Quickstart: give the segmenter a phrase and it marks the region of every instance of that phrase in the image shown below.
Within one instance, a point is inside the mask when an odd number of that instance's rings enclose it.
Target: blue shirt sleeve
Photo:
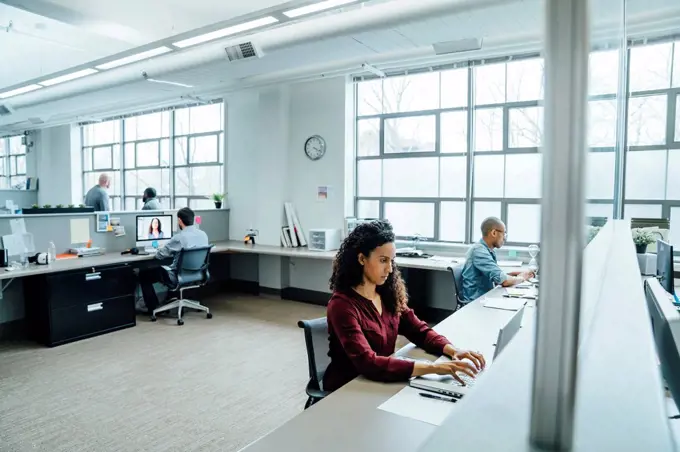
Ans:
[[[161,248],[160,247],[155,255],[156,259],[162,259],[170,257],[174,257],[182,248],[181,242],[179,238],[179,234],[175,234],[166,245]]]
[[[506,273],[502,271],[487,249],[480,247],[476,247],[472,253],[473,265],[478,271],[487,277],[495,284],[499,285],[506,281],[508,277]]]

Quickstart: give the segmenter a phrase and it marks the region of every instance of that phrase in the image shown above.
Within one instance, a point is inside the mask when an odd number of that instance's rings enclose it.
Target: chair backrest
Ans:
[[[181,249],[179,253],[177,267],[177,277],[180,286],[191,284],[205,284],[209,279],[209,274],[208,269],[211,250],[214,245],[207,246]]]
[[[457,302],[462,304],[463,300],[462,296],[463,284],[463,279],[462,274],[463,268],[463,264],[460,264],[454,267],[448,267],[448,270],[451,272],[453,280],[453,285]]]
[[[310,380],[317,385],[318,389],[322,389],[323,379],[324,374],[330,362],[330,358],[328,355],[329,350],[328,325],[326,317],[309,320],[302,320],[298,322],[298,326],[304,330],[305,340],[307,351]]]

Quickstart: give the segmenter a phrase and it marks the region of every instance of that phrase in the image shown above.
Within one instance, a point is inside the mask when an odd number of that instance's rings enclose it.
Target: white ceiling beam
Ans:
[[[44,0],[0,0],[0,3],[23,11],[79,28],[87,32],[135,45],[143,45],[153,40],[152,38],[139,31],[126,26],[103,19],[86,16],[76,10],[57,5]]]

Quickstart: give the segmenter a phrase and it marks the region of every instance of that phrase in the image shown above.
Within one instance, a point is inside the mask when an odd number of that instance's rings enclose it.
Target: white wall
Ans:
[[[259,243],[279,245],[280,229],[283,224],[283,202],[293,202],[304,229],[315,228],[343,228],[345,205],[345,153],[346,149],[345,126],[346,78],[339,78],[271,87],[228,95],[225,99],[226,105],[227,188],[230,209],[230,236],[234,238],[242,236],[247,228],[254,228],[260,231]],[[307,138],[316,134],[321,135],[327,142],[326,156],[318,161],[312,161],[304,154],[304,144]],[[316,194],[319,185],[330,186],[330,195],[326,201],[317,201]]]
[[[289,201],[293,203],[305,233],[311,228],[343,228],[345,213],[345,197],[346,152],[352,141],[346,139],[346,114],[347,90],[351,88],[343,76],[324,80],[271,87],[228,95],[225,99],[226,105],[227,188],[230,208],[230,235],[232,239],[242,237],[246,229],[251,227],[259,230],[258,244],[280,245],[280,228],[284,226],[283,203]],[[328,291],[328,278],[330,274],[330,262],[321,262],[317,260],[291,259],[289,263],[290,286],[317,291]],[[261,285],[278,289],[286,282],[280,279],[281,265],[264,259],[259,266],[259,277]],[[304,154],[304,143],[311,135],[320,135],[325,139],[327,147],[326,155],[318,161],[312,161]],[[324,201],[317,201],[317,186],[329,186],[329,198]]]
[[[82,169],[80,153],[80,136],[77,126],[63,125],[40,130],[35,133],[34,150],[37,174],[39,181],[38,204],[78,204],[82,202]]]

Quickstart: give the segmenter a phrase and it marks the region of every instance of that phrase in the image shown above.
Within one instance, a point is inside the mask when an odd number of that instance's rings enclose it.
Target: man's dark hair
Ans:
[[[185,226],[189,226],[194,224],[194,221],[195,215],[192,209],[188,208],[189,207],[184,207],[179,210],[177,214],[178,218],[182,221]]]
[[[151,187],[149,187],[144,190],[144,196],[148,199],[155,198],[157,194],[155,189]]]
[[[488,217],[482,222],[481,226],[481,230],[483,237],[488,236],[493,230],[498,228],[503,225],[502,221],[496,217]]]

